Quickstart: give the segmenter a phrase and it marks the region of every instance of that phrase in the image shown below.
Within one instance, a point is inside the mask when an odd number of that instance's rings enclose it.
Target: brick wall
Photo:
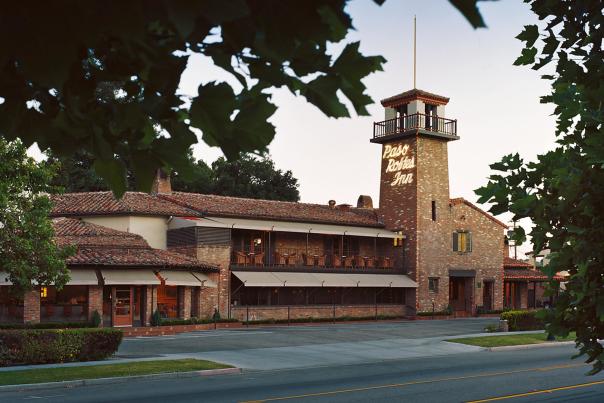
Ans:
[[[87,314],[88,320],[92,320],[93,314],[96,310],[102,317],[103,309],[103,287],[98,285],[89,285],[88,288],[88,310]],[[102,320],[101,325],[102,327]]]
[[[248,318],[248,311],[250,320],[264,320],[269,319],[284,320],[288,318],[288,310],[287,306],[279,306],[259,307],[249,306],[249,312],[247,307],[232,307],[231,316],[239,320],[244,321]],[[334,315],[334,307],[329,305],[316,305],[318,306],[290,307],[289,314],[290,319],[309,318],[332,318]],[[335,317],[370,317],[376,314],[376,305],[335,305]],[[377,305],[377,315],[398,316],[406,316],[406,306],[399,305]]]
[[[447,141],[420,136],[396,140],[382,146],[382,154],[379,215],[390,230],[402,230],[405,235],[406,268],[409,276],[419,282],[414,304],[419,312],[431,310],[433,302],[436,310],[444,310],[449,303],[449,270],[476,270],[476,278],[466,283],[466,297],[472,300],[472,306],[482,305],[483,280],[494,280],[493,309],[501,309],[503,297],[503,228],[482,213],[463,203],[454,205],[450,204]],[[407,147],[406,157],[416,159],[414,168],[402,170],[406,174],[412,174],[412,182],[392,186],[396,172],[386,172],[389,164],[388,149]],[[457,230],[472,231],[473,252],[462,254],[452,251],[452,233]],[[428,291],[429,277],[439,278],[439,292]],[[436,205],[436,221],[432,216],[432,201]]]
[[[204,318],[206,313],[211,312],[210,317],[213,313],[215,308],[218,308],[222,317],[227,317],[228,313],[229,294],[230,282],[230,265],[231,247],[222,245],[201,245],[197,247],[197,257],[199,260],[219,267],[219,273],[207,273],[210,279],[217,284],[217,288],[204,288],[201,292],[202,295],[200,311]]]
[[[191,286],[178,286],[178,317],[182,319],[189,319],[191,316]]]
[[[23,299],[24,304],[23,323],[40,323],[40,291],[38,287],[35,287],[33,290],[25,292]]]

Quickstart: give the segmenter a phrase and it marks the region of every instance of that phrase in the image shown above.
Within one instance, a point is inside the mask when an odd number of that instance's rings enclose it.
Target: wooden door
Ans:
[[[117,286],[113,288],[113,298],[114,302],[113,313],[113,322],[114,326],[132,326],[133,304],[133,291],[131,286]]]

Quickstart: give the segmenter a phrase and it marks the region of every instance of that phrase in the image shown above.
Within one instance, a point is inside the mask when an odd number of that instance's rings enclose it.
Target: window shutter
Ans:
[[[469,231],[466,235],[466,248],[467,252],[471,252],[472,250],[472,233],[470,232]]]
[[[453,251],[458,251],[458,234],[457,232],[453,232],[452,236],[453,242]]]

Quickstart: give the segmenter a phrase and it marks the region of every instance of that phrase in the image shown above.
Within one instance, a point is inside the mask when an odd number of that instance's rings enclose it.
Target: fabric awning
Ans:
[[[213,281],[206,275],[202,273],[192,273],[202,284],[204,287],[217,288],[217,284]]]
[[[161,270],[158,274],[165,282],[165,286],[200,286],[202,285],[200,280],[190,272],[186,271],[168,270]]]
[[[99,285],[99,281],[96,274],[96,271],[91,269],[74,269],[69,271],[70,280],[68,281],[66,285],[74,286],[83,285]]]
[[[354,226],[308,223],[262,220],[216,217],[206,217],[202,218],[175,218],[170,221],[170,229],[194,226],[207,227],[237,229],[248,229],[264,231],[273,231],[302,233],[336,235],[361,236],[383,238],[397,238],[401,236],[395,232],[382,228]]]
[[[144,269],[116,269],[112,270],[101,270],[101,272],[105,285],[160,285],[161,281],[152,270]]]
[[[383,274],[363,274],[341,273],[311,273],[289,272],[252,272],[240,271],[232,273],[237,277],[248,287],[368,287],[416,288],[418,284],[405,275]]]
[[[236,271],[231,272],[248,287],[279,287],[284,286],[284,283],[270,272],[256,272]]]
[[[317,277],[310,273],[303,273],[281,272],[273,272],[272,274],[280,280],[281,280],[285,287],[321,287],[322,283]]]
[[[318,278],[321,283],[323,287],[357,287],[358,283],[351,278],[350,275],[343,273],[313,273],[314,276]]]
[[[8,280],[8,273],[4,272],[0,272],[0,287],[1,285],[5,285],[9,286],[12,285],[12,282]]]

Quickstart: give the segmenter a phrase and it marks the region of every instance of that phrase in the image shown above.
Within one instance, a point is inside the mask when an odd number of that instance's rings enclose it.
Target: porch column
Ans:
[[[178,314],[179,318],[184,319],[189,319],[191,311],[191,286],[178,286]]]
[[[98,285],[88,285],[88,302],[87,317],[90,322],[94,312],[97,311],[102,319],[103,312],[103,287]],[[100,326],[103,326],[102,320]]]
[[[200,302],[201,298],[201,288],[203,287],[192,287],[191,290],[191,295],[192,295],[191,299],[192,303],[191,310],[191,317],[201,318]]]
[[[33,290],[25,292],[23,299],[24,306],[23,313],[23,323],[28,324],[40,323],[40,291],[39,287],[35,287]]]
[[[199,317],[211,319],[214,313],[214,310],[217,306],[217,288],[208,287],[200,287],[199,310]]]
[[[520,308],[523,309],[528,309],[528,282],[521,282],[523,283],[518,283],[520,295]]]
[[[143,303],[145,307],[145,311],[144,326],[151,326],[151,319],[153,314],[157,309],[157,287],[152,285],[147,285],[145,288],[145,294],[144,292],[145,297]]]

